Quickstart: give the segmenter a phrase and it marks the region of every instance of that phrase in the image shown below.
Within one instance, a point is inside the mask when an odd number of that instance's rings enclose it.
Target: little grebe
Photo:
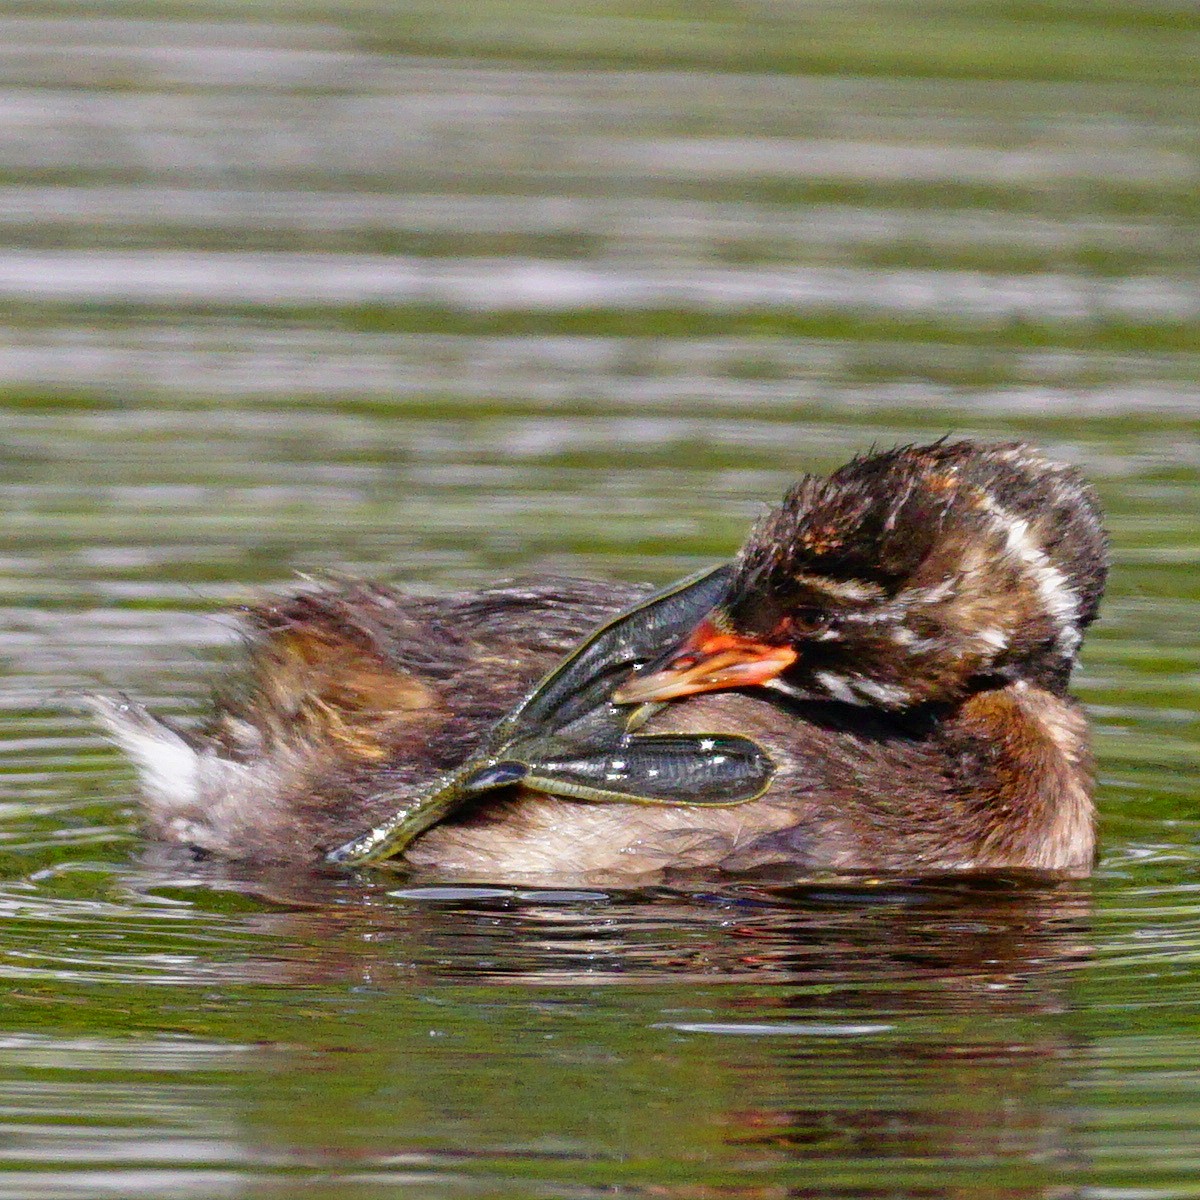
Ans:
[[[1021,868],[1086,872],[1095,846],[1086,720],[1065,691],[1085,628],[1095,617],[1106,574],[1106,543],[1094,497],[1077,472],[1025,446],[942,442],[858,458],[826,479],[806,476],[752,533],[708,617],[618,688],[616,702],[670,701],[649,718],[645,733],[744,735],[765,749],[776,769],[766,794],[735,807],[588,804],[517,787],[457,813],[424,834],[404,855],[405,864],[476,878],[649,878],[674,870],[706,867],[925,871]],[[199,733],[185,733],[127,702],[95,702],[109,729],[138,765],[150,835],[208,853],[243,859],[308,862],[385,819],[405,800],[471,757],[490,727],[587,632],[648,595],[638,586],[546,579],[442,599],[417,598],[383,586],[348,583],[247,609],[252,642],[248,668]]]

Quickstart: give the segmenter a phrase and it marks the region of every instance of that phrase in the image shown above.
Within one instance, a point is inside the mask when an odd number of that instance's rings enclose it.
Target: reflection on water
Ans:
[[[160,864],[112,876],[141,914],[139,940],[163,936],[163,921],[181,920],[179,974],[145,963],[142,986],[160,993],[155,1020],[167,1024],[180,1003],[205,1036],[21,1037],[1,1048],[11,1073],[66,1076],[62,1104],[87,1102],[74,1081],[144,1072],[189,1080],[132,1130],[79,1130],[60,1139],[65,1153],[94,1158],[101,1137],[132,1187],[155,1152],[200,1169],[200,1192],[214,1170],[252,1179],[273,1167],[297,1171],[310,1183],[447,1190],[566,1195],[614,1188],[672,1196],[830,1194],[958,1195],[985,1168],[1000,1195],[1041,1196],[1088,1166],[1068,1088],[1094,1052],[1071,1014],[1073,979],[1094,955],[1090,897],[1082,885],[843,885],[792,891],[731,884],[708,892],[584,893],[455,888],[390,881],[237,879],[226,870]],[[132,956],[95,947],[81,957],[119,1000]],[[271,898],[235,923],[221,913],[228,888]],[[62,956],[46,970],[66,995],[77,995]],[[199,885],[201,912],[183,900]]]
[[[44,6],[0,5],[0,633],[0,904],[6,1015],[0,1031],[1,1197],[502,1196],[1174,1197],[1196,1193],[1197,805],[1200,306],[1195,91],[1200,35],[1193,14],[1174,6],[937,4],[613,5],[336,6]],[[449,888],[432,878],[259,875],[160,855],[136,842],[128,773],[79,712],[75,696],[100,684],[189,715],[237,636],[217,606],[306,570],[343,569],[440,589],[541,569],[663,581],[729,554],[752,516],[802,470],[832,468],[858,449],[947,433],[1036,439],[1094,477],[1110,515],[1117,570],[1078,683],[1097,723],[1105,855],[1090,883],[845,881],[792,889],[727,878],[698,889],[628,893]]]

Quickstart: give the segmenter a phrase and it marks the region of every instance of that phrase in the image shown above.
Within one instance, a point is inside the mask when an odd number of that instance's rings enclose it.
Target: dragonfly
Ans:
[[[728,563],[679,581],[619,614],[582,642],[491,729],[471,758],[411,799],[380,824],[326,854],[328,863],[359,866],[374,864],[401,854],[420,834],[468,802],[518,784],[559,797],[587,802],[662,805],[727,806],[745,803],[765,793],[775,773],[776,765],[759,743],[740,735],[637,732],[662,705],[619,706],[610,697],[632,671],[657,657],[662,648],[679,638],[726,596],[733,568]]]

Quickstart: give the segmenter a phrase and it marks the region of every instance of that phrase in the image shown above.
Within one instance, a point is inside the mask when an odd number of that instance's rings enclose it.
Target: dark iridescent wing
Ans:
[[[775,767],[763,750],[748,739],[726,735],[628,735],[629,711],[609,704],[609,696],[633,666],[652,659],[664,645],[680,637],[725,596],[733,567],[725,564],[670,587],[613,619],[590,637],[546,677],[493,729],[473,758],[394,814],[386,823],[329,853],[328,861],[362,865],[398,854],[418,835],[470,799],[519,781],[556,795],[594,801],[653,804],[724,805],[742,803],[761,794],[769,784]]]
[[[582,749],[565,744],[558,748],[548,747],[527,755],[524,762],[499,765],[526,768],[522,782],[549,794],[594,802],[612,802],[654,805],[722,806],[741,804],[764,793],[776,770],[773,762],[761,747],[749,739],[730,735],[688,735],[662,734],[628,738],[606,749]]]
[[[419,835],[467,801],[492,791],[520,783],[558,797],[594,802],[720,807],[742,804],[764,794],[776,770],[774,763],[757,742],[735,735],[663,734],[625,737],[600,746],[585,747],[555,738],[545,743],[512,744],[504,748],[512,757],[488,761],[472,760],[458,772],[396,812],[387,822],[326,855],[329,862],[360,865],[397,855]]]
[[[380,824],[327,852],[324,861],[338,865],[365,865],[384,860],[402,852],[415,838],[466,802],[470,794],[463,789],[461,779],[456,774],[443,777],[429,790],[405,803]]]
[[[621,614],[602,627],[537,684],[531,692],[495,727],[486,744],[492,747],[526,733],[545,737],[554,734],[602,704],[633,667],[656,657],[663,647],[683,636],[726,595],[733,568],[729,563],[679,582]]]

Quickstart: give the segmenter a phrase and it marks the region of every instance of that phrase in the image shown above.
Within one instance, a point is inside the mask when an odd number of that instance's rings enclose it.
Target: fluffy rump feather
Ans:
[[[136,766],[150,835],[225,857],[309,861],[390,814],[409,795],[468,756],[486,729],[589,630],[646,592],[637,586],[551,578],[532,583],[516,582],[447,598],[418,597],[387,586],[349,582],[268,600],[241,610],[247,648],[244,664],[218,692],[198,729],[185,730],[124,697],[92,697],[91,705],[105,729]]]

